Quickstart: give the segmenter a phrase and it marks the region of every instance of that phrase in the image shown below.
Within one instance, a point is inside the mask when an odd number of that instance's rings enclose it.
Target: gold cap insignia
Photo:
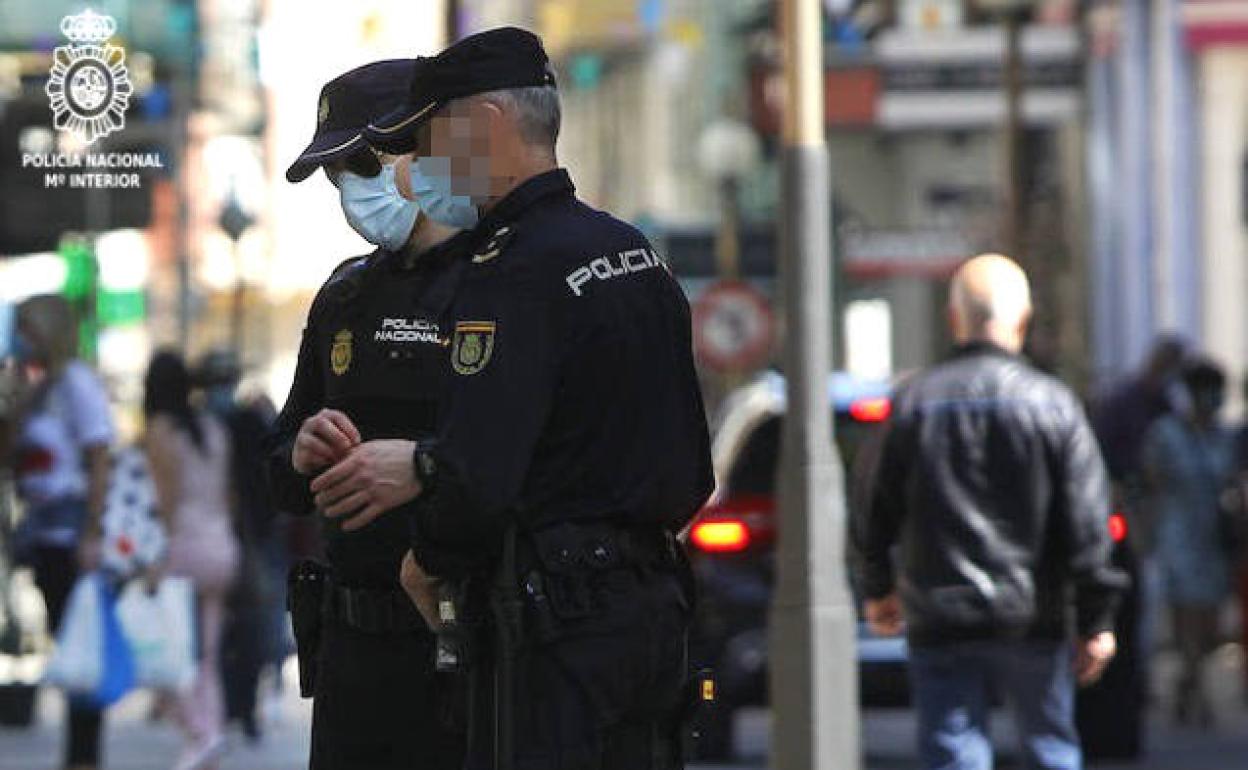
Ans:
[[[330,108],[327,98],[323,96],[320,101],[318,109],[318,125],[324,123],[329,116]]]
[[[353,333],[349,330],[344,329],[336,333],[331,350],[331,367],[334,374],[340,376],[347,372],[352,361],[353,353]]]
[[[453,370],[460,375],[470,375],[478,373],[487,365],[493,353],[496,323],[492,321],[461,321],[456,324],[452,344],[451,357]]]

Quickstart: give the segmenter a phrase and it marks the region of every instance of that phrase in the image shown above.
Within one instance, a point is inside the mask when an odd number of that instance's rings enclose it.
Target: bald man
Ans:
[[[1113,618],[1125,577],[1111,567],[1107,521],[1110,501],[1104,464],[1079,401],[1067,387],[1031,367],[1020,356],[1032,310],[1028,279],[1019,265],[1001,255],[984,255],[967,261],[955,275],[950,289],[949,320],[957,346],[951,358],[914,378],[901,389],[885,441],[872,503],[857,530],[866,618],[879,635],[906,633],[910,646],[913,693],[919,719],[919,749],[924,767],[981,770],[993,766],[987,722],[993,692],[1002,693],[1014,708],[1027,769],[1077,770],[1083,764],[1073,717],[1075,684],[1095,682],[1114,653]]]

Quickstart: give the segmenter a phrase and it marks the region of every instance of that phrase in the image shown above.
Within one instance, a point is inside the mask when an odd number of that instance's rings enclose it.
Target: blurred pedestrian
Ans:
[[[100,522],[108,487],[109,451],[115,435],[107,394],[95,371],[74,356],[77,348],[76,323],[70,306],[60,296],[44,295],[28,299],[18,307],[16,352],[24,371],[26,386],[19,405],[16,436],[15,471],[19,494],[26,507],[18,538],[19,559],[33,565],[35,580],[47,604],[50,631],[59,625],[71,590],[81,572],[97,567],[99,556]],[[67,737],[64,764],[73,770],[95,768],[99,764],[102,715],[97,707],[71,699],[68,710]]]
[[[1103,450],[1106,466],[1112,482],[1119,487],[1128,488],[1140,482],[1142,444],[1144,438],[1157,419],[1183,406],[1184,394],[1178,382],[1188,350],[1187,343],[1179,336],[1165,335],[1156,341],[1140,371],[1114,388],[1098,402],[1093,410],[1094,426]],[[1140,536],[1145,529],[1138,527]]]
[[[224,713],[220,661],[227,595],[236,577],[240,556],[230,514],[231,453],[229,432],[218,418],[191,406],[191,377],[180,355],[163,350],[155,355],[148,368],[145,383],[144,410],[146,418],[145,446],[156,488],[159,510],[169,530],[168,572],[188,577],[196,587],[199,663],[193,687],[177,695],[176,719],[184,734],[183,748],[174,770],[212,769],[225,747],[223,731]]]
[[[195,382],[202,391],[204,407],[227,427],[230,440],[231,471],[234,532],[240,546],[239,578],[228,596],[222,660],[227,724],[237,722],[249,740],[259,740],[261,731],[257,705],[261,672],[284,643],[285,611],[285,576],[289,561],[265,480],[263,442],[276,415],[273,409],[241,403],[236,392],[243,371],[234,352],[219,348],[206,353],[195,366]]]
[[[1211,361],[1197,360],[1186,365],[1180,377],[1190,406],[1181,414],[1170,414],[1158,420],[1145,438],[1141,454],[1151,505],[1158,514],[1157,553],[1166,599],[1171,607],[1174,635],[1183,660],[1176,691],[1175,716],[1180,723],[1194,722],[1208,726],[1214,717],[1202,676],[1204,662],[1217,643],[1219,611],[1231,592],[1231,555],[1222,539],[1222,500],[1235,479],[1235,436],[1219,422],[1219,414],[1224,402],[1225,373]]]
[[[1028,279],[1015,262],[996,254],[970,259],[955,275],[950,292],[950,321],[958,346],[951,359],[921,374],[900,389],[880,462],[872,507],[860,531],[866,618],[875,634],[907,632],[922,765],[928,768],[990,768],[993,756],[986,726],[994,692],[1003,695],[1015,711],[1026,767],[1073,770],[1083,765],[1074,719],[1074,684],[1095,682],[1115,652],[1114,609],[1125,578],[1110,566],[1109,495],[1103,460],[1079,401],[1067,387],[1037,371],[1019,357],[1032,311]],[[1079,641],[1072,653],[1070,620]]]
[[[1161,573],[1154,554],[1157,515],[1145,490],[1141,464],[1141,450],[1146,436],[1158,418],[1186,408],[1186,394],[1178,379],[1189,348],[1186,341],[1175,335],[1164,335],[1157,339],[1139,371],[1111,390],[1093,406],[1093,423],[1110,475],[1114,505],[1125,516],[1130,547],[1136,560],[1138,610],[1138,672],[1146,690],[1151,682],[1151,663],[1158,633],[1160,612],[1164,602]]]
[[[1248,542],[1242,542],[1239,555],[1237,589],[1240,609],[1241,643],[1242,648],[1248,651]],[[1237,468],[1239,476],[1238,484],[1240,493],[1241,514],[1248,516],[1248,423],[1239,429],[1237,440]],[[1248,665],[1243,668],[1244,675],[1243,694],[1245,705],[1248,705]],[[1248,376],[1242,383],[1244,401],[1248,404]]]

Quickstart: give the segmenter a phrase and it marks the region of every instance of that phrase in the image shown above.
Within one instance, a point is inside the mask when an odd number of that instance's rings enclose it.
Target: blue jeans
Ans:
[[[1031,770],[1082,770],[1083,761],[1074,719],[1075,684],[1072,666],[1073,647],[1068,643],[1021,641],[985,641],[934,647],[910,647],[910,668],[913,694],[918,715],[919,753],[924,770],[990,770],[993,766],[993,753],[988,728],[993,693],[999,693],[1013,710],[1022,747],[1023,766]]]

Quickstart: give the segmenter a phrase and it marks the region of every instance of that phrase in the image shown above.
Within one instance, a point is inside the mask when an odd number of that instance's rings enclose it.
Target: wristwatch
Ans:
[[[422,494],[431,490],[437,478],[437,462],[432,453],[433,441],[417,440],[413,452],[413,466],[416,479],[420,482],[422,489]]]

